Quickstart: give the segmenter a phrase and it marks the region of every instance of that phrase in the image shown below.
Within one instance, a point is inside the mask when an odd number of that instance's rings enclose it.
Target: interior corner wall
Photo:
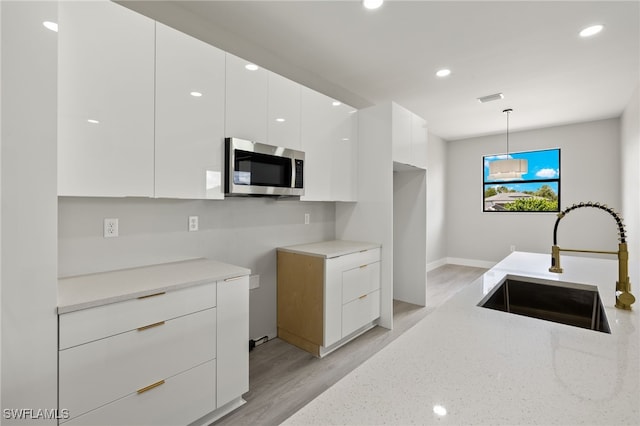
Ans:
[[[0,5],[1,77],[2,96],[0,109],[2,126],[0,139],[1,229],[0,311],[1,319],[1,374],[0,379],[2,415],[2,424],[58,424],[54,416],[35,417],[39,410],[48,410],[51,414],[57,407],[57,234],[56,143],[57,121],[57,34],[43,27],[43,21],[57,21],[57,2],[46,1],[38,2],[2,1]]]
[[[476,261],[498,262],[509,254],[512,244],[519,251],[549,253],[553,242],[553,229],[556,218],[556,213],[534,213],[482,212],[483,190],[483,156],[504,152],[505,134],[495,135],[448,142],[447,151],[447,245],[448,257]],[[565,208],[577,202],[590,201],[605,203],[617,211],[621,210],[620,171],[620,119],[614,118],[603,120],[510,133],[510,150],[514,152],[557,148],[561,148],[561,209]],[[607,250],[617,250],[618,239],[616,224],[612,217],[597,209],[579,209],[572,212],[563,219],[558,229],[558,242],[561,247],[568,248]]]
[[[427,184],[427,269],[432,269],[445,261],[447,254],[446,223],[447,219],[446,210],[446,201],[447,197],[446,186],[446,162],[447,142],[429,132],[428,139]]]
[[[621,118],[621,177],[622,199],[622,213],[626,227],[628,240],[628,248],[630,255],[630,271],[632,275],[635,271],[635,276],[630,275],[632,283],[637,288],[640,277],[638,271],[640,267],[640,230],[640,81]]]
[[[427,190],[426,171],[417,167],[415,171],[393,171],[393,258],[394,262],[393,275],[393,299],[402,301],[426,307],[427,301],[427,255],[426,251],[427,225],[426,217],[427,213]]]

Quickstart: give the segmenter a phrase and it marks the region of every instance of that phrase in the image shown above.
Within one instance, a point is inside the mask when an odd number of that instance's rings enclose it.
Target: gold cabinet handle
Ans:
[[[237,276],[239,277],[234,277],[225,279],[224,281],[226,282],[238,280],[244,278],[244,276]]]
[[[362,269],[367,267],[368,266],[366,263],[365,265],[361,265],[360,268]]]
[[[142,331],[159,326],[166,324],[165,323],[165,321],[161,321],[156,323],[151,324],[141,327],[137,328],[137,331]]]
[[[363,299],[367,297],[367,294],[360,296],[359,299]]]
[[[159,292],[154,294],[143,296],[138,297],[137,299],[144,299],[148,298],[163,295],[167,293],[165,292]]]
[[[159,386],[163,385],[165,382],[165,380],[161,380],[159,381],[142,388],[137,390],[137,394],[141,394]]]

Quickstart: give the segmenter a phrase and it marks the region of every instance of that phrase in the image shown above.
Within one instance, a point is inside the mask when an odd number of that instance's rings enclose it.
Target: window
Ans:
[[[559,212],[560,200],[560,149],[549,149],[549,150],[509,153],[509,159],[526,159],[528,163],[528,172],[518,179],[500,180],[489,178],[489,164],[494,160],[505,159],[505,155],[483,156],[483,212]]]

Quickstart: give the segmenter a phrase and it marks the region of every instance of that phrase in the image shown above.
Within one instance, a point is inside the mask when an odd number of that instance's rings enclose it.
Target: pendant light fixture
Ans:
[[[491,180],[505,180],[518,179],[522,178],[522,175],[527,173],[528,167],[528,161],[525,159],[512,159],[509,155],[509,114],[514,110],[510,109],[506,109],[502,111],[507,115],[506,146],[506,153],[503,159],[498,159],[489,163],[489,174],[488,178]]]

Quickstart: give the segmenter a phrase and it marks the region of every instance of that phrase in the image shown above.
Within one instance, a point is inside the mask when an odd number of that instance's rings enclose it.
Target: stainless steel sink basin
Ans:
[[[584,286],[570,283],[557,282],[525,277],[508,276],[493,289],[477,306],[535,318],[603,332],[610,333],[610,329],[602,303],[595,287]]]

